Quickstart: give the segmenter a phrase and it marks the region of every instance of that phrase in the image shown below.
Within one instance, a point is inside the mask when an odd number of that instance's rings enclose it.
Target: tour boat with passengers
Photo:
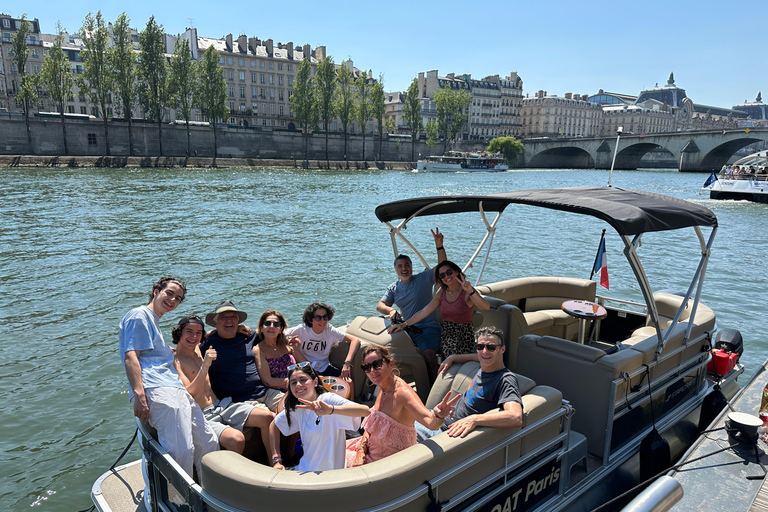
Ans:
[[[450,151],[447,155],[435,156],[431,156],[417,162],[417,172],[462,172],[493,171],[505,171],[509,169],[503,156],[499,153],[494,154],[469,152]]]
[[[745,200],[763,203],[768,202],[768,151],[762,151],[740,159],[733,164],[725,167],[717,174],[713,173],[701,190],[709,192],[711,199],[736,200]]]
[[[667,468],[696,438],[701,430],[719,411],[711,397],[718,393],[730,399],[738,390],[737,378],[745,369],[738,362],[721,375],[707,371],[716,325],[715,312],[701,301],[705,275],[718,225],[714,213],[702,206],[658,194],[610,187],[583,187],[559,189],[525,190],[483,195],[452,195],[407,199],[379,205],[374,213],[389,231],[395,256],[402,243],[428,267],[427,261],[405,234],[408,225],[435,221],[434,216],[478,214],[485,233],[465,267],[475,265],[476,287],[492,308],[474,313],[474,327],[494,326],[505,332],[505,365],[516,374],[524,408],[521,428],[478,428],[464,438],[451,438],[445,432],[376,462],[353,468],[312,472],[276,470],[267,464],[264,449],[246,450],[246,457],[226,450],[205,454],[197,481],[187,475],[159,445],[150,426],[138,424],[143,459],[104,474],[93,486],[91,497],[100,510],[178,510],[173,502],[186,501],[187,510],[280,512],[310,507],[314,512],[475,510],[492,512],[525,511],[592,510],[620,495],[648,475]],[[595,280],[561,276],[516,277],[488,283],[482,282],[499,220],[506,211],[512,219],[531,218],[529,207],[555,210],[554,216],[578,214],[602,220],[617,232],[643,302],[598,295]],[[428,408],[436,405],[449,390],[464,392],[480,366],[476,361],[453,365],[430,386],[424,361],[405,331],[388,335],[389,318],[359,316],[345,328],[365,345],[386,345],[401,368],[401,377],[411,384]],[[671,230],[692,231],[693,275],[687,289],[674,293],[652,290],[639,256],[641,241]],[[360,401],[375,393],[360,368],[362,349],[355,358],[352,396]],[[339,345],[332,350],[331,363],[341,364],[349,348]],[[257,433],[248,443],[259,443]]]

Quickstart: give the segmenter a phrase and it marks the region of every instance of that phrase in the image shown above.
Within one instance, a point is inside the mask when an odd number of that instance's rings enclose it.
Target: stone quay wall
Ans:
[[[325,160],[325,134],[308,134],[308,155],[305,155],[305,138],[301,132],[227,126],[217,128],[218,157],[235,159]],[[162,156],[160,152],[158,125],[135,121],[133,125],[134,157],[180,157],[195,156],[212,158],[214,154],[214,137],[212,127],[190,126],[190,155],[187,155],[187,137],[185,125],[162,125]],[[65,156],[60,118],[30,118],[32,148],[28,147],[24,119],[19,116],[10,116],[0,115],[0,155],[12,155]],[[106,150],[103,123],[99,120],[66,120],[67,141],[69,156],[105,156]],[[407,162],[411,160],[411,142],[384,139],[379,153],[379,136],[372,135],[365,138],[365,155],[367,161]],[[328,134],[328,158],[332,161],[362,161],[363,137],[358,135],[347,137],[347,159],[344,152],[344,136],[337,134]],[[111,156],[129,156],[128,124],[124,122],[108,121],[110,152]],[[422,141],[417,141],[414,156],[435,154],[443,149],[441,144],[430,148]]]

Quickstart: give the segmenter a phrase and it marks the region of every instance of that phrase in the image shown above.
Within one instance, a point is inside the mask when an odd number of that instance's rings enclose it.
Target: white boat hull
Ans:
[[[768,203],[768,176],[759,176],[755,178],[745,179],[718,179],[712,185],[702,190],[708,190],[710,194],[710,199],[733,200],[745,200],[762,203]]]

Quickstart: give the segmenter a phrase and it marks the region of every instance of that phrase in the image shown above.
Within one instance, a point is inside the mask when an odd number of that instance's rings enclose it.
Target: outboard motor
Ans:
[[[743,353],[743,341],[741,333],[735,329],[727,328],[721,330],[716,334],[713,348],[719,349],[729,353],[736,353],[740,357]]]

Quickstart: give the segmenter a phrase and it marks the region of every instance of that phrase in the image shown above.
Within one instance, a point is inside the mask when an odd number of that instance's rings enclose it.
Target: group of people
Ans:
[[[373,407],[359,404],[324,389],[320,375],[351,379],[354,359],[362,341],[330,325],[335,309],[319,301],[312,304],[304,311],[302,324],[289,329],[285,317],[274,309],[263,312],[254,331],[244,324],[248,316],[230,301],[222,301],[203,319],[195,315],[183,316],[172,330],[173,350],[165,343],[159,327],[160,318],[178,307],[187,293],[186,285],[176,277],[163,277],[153,285],[148,304],[129,311],[121,321],[119,333],[120,352],[127,378],[135,416],[156,429],[160,445],[192,476],[204,454],[222,448],[242,453],[245,447],[244,428],[259,427],[262,442],[271,452],[272,466],[283,470],[280,436],[300,435],[303,453],[296,469],[313,471],[348,467],[372,462],[415,444],[418,436],[424,439],[444,429],[452,436],[464,436],[478,426],[520,426],[523,408],[515,376],[503,365],[503,333],[486,327],[474,333],[471,321],[474,308],[489,309],[487,301],[475,291],[458,266],[446,260],[442,234],[434,230],[439,265],[413,276],[410,258],[401,254],[394,262],[399,280],[391,285],[376,308],[392,320],[390,332],[408,328],[429,369],[433,381],[438,372],[437,355],[444,355],[442,372],[453,362],[475,360],[482,366],[470,389],[462,395],[448,395],[430,411],[425,407],[413,389],[399,377],[396,361],[384,346],[368,346],[363,350],[361,370],[379,390]],[[336,367],[329,360],[331,348],[340,341],[350,344],[343,365]],[[360,429],[362,418],[363,435],[347,440],[346,432]],[[441,327],[434,314],[438,307],[444,320]],[[430,289],[437,282],[441,289],[433,296]],[[402,309],[401,323],[396,323],[398,313],[392,306]]]
[[[763,175],[768,175],[768,167],[742,166],[735,165],[733,166],[723,166],[721,171],[726,179],[732,178],[735,179],[740,179],[738,177],[745,179],[752,176]]]

